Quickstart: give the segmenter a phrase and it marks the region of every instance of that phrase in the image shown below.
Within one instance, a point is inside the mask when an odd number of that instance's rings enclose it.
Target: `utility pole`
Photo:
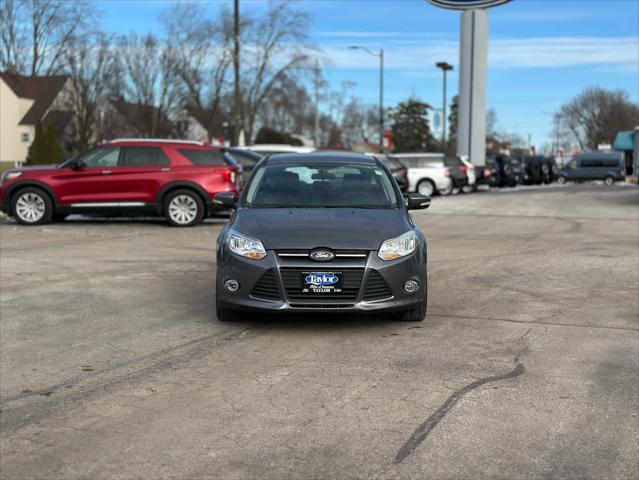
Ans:
[[[384,94],[384,50],[380,49],[379,53],[375,53],[364,46],[356,45],[351,45],[349,49],[360,49],[365,51],[371,55],[380,58],[380,79],[379,84],[380,88],[379,95],[379,131],[380,153],[384,153]]]
[[[320,146],[320,112],[319,108],[320,94],[319,92],[321,79],[320,78],[320,74],[319,61],[316,59],[314,73],[315,74],[314,81],[315,107],[314,132],[314,139],[315,147],[317,150]]]
[[[233,55],[234,77],[234,124],[233,145],[238,146],[240,134],[243,128],[240,83],[240,37],[239,14],[239,0],[234,0],[234,51]]]
[[[445,62],[438,62],[436,65],[437,68],[440,68],[443,72],[443,120],[442,124],[443,128],[442,135],[442,148],[446,150],[446,123],[447,119],[446,115],[447,111],[447,72],[453,70],[453,66]]]
[[[385,150],[384,145],[384,50],[380,48],[380,90],[379,94],[380,98],[379,102],[380,130],[380,153],[384,153]]]

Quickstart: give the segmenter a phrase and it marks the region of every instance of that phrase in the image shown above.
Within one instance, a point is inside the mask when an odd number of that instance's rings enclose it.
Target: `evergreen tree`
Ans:
[[[28,153],[28,163],[36,165],[43,164],[52,164],[64,162],[64,154],[51,123],[46,130],[42,126],[41,122],[37,122],[35,130],[35,136]]]
[[[52,124],[49,124],[46,135],[47,152],[47,156],[48,160],[46,163],[58,164],[63,162],[65,156]]]
[[[433,148],[435,142],[430,130],[428,118],[428,110],[431,106],[414,97],[407,101],[400,103],[396,112],[393,116],[394,123],[392,128],[394,143],[396,152],[422,152]]]
[[[459,98],[456,94],[452,99],[450,107],[450,113],[448,117],[449,126],[448,143],[456,143],[457,139],[458,115],[458,104]]]
[[[30,164],[40,164],[47,163],[44,159],[46,155],[46,143],[47,139],[41,122],[37,122],[35,129],[35,134],[34,139],[32,143],[29,148],[27,162]]]

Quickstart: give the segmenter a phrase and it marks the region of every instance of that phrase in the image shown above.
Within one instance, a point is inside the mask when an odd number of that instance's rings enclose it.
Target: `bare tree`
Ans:
[[[257,125],[266,125],[282,132],[306,135],[311,135],[314,124],[315,106],[306,88],[298,82],[297,78],[282,74],[275,82],[258,113]]]
[[[243,58],[242,87],[243,92],[242,96],[246,137],[249,142],[252,138],[259,109],[275,84],[285,74],[292,75],[296,70],[304,66],[308,59],[305,49],[308,41],[308,31],[309,17],[307,13],[294,7],[289,3],[282,2],[269,4],[269,8],[264,17],[253,22],[245,27]]]
[[[0,4],[0,65],[2,69],[16,73],[23,73],[26,68],[26,55],[24,54],[29,48],[28,39],[28,35],[24,18],[25,12],[20,3],[13,0],[2,0]]]
[[[105,124],[103,116],[105,103],[113,94],[118,86],[120,77],[114,53],[111,47],[110,39],[103,34],[98,34],[75,37],[65,50],[64,55],[65,64],[70,75],[73,87],[68,98],[68,106],[73,115],[71,123],[72,150],[75,152],[82,151],[94,143],[103,139]]]
[[[214,133],[210,129],[214,118],[219,112],[224,90],[228,83],[228,72],[233,54],[233,19],[230,11],[225,5],[220,9],[216,21],[208,20],[205,6],[201,3],[177,3],[163,13],[161,18],[167,35],[174,47],[176,73],[185,86],[185,102],[207,114],[208,120],[206,127],[209,131],[209,141]]]
[[[356,145],[367,139],[375,137],[378,133],[379,124],[378,115],[378,107],[361,103],[357,98],[352,98],[350,102],[345,106],[341,129],[344,142],[347,147],[351,148]]]
[[[183,97],[182,85],[178,71],[178,55],[175,47],[168,42],[160,43],[154,35],[139,36],[134,33],[127,36],[120,37],[118,44],[119,50],[118,54],[122,62],[122,70],[126,86],[127,98],[138,106],[145,107],[150,114],[143,119],[145,123],[145,131],[140,133],[152,136],[167,136],[171,134],[168,119],[176,110],[180,104]]]
[[[597,87],[591,87],[560,108],[556,115],[561,128],[566,128],[570,131],[582,150],[587,149],[596,149],[598,144],[608,144],[613,142],[617,132],[621,130],[630,130],[639,124],[639,106],[630,101],[627,93],[621,90],[610,91]]]
[[[52,75],[60,72],[63,67],[63,52],[72,39],[80,30],[89,25],[93,17],[93,9],[91,3],[81,0],[70,2],[59,0],[3,0],[0,4],[0,37],[2,41],[0,57],[3,69],[13,69],[17,73],[28,75]]]

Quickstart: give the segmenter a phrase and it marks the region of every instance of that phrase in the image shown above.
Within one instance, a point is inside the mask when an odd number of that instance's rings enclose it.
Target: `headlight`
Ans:
[[[21,175],[21,172],[11,171],[6,171],[2,176],[2,181],[6,181],[11,180],[17,178]]]
[[[228,242],[228,246],[231,251],[236,254],[245,257],[258,260],[263,258],[267,255],[263,245],[259,240],[246,237],[236,232],[229,233]]]
[[[386,240],[382,244],[378,252],[378,257],[384,261],[392,260],[406,256],[415,251],[416,249],[417,240],[414,232],[410,231],[398,237]]]

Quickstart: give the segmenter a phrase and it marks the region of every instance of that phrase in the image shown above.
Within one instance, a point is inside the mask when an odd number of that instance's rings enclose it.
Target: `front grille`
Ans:
[[[392,292],[388,284],[381,275],[377,271],[373,270],[369,274],[364,295],[364,301],[373,301],[392,297]]]
[[[262,299],[271,300],[281,300],[280,296],[277,279],[274,268],[266,271],[255,285],[251,293],[251,296]]]
[[[368,250],[363,250],[341,249],[334,250],[328,249],[334,253],[337,259],[344,258],[358,258],[365,259],[368,255]],[[285,250],[277,250],[276,252],[279,257],[288,257],[293,258],[297,257],[304,258],[308,258],[312,250],[296,249],[287,249]]]
[[[281,268],[280,271],[285,292],[291,304],[297,303],[304,304],[313,304],[313,306],[327,302],[353,303],[356,299],[361,285],[364,272],[363,268],[355,269],[340,269],[343,275],[342,291],[338,293],[306,293],[302,292],[302,272],[306,272],[315,270],[320,271],[316,266],[304,268]]]

